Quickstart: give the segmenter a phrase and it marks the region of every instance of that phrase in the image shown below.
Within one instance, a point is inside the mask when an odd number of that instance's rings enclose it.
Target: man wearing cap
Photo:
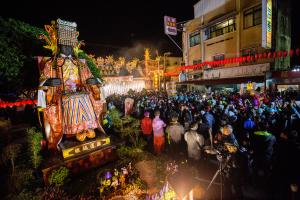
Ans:
[[[178,118],[177,114],[173,114],[172,118],[171,116],[171,121],[169,126],[167,126],[166,130],[168,142],[170,146],[170,150],[169,153],[171,153],[172,157],[173,157],[179,154],[180,152],[182,137],[184,134],[184,127],[178,122]]]
[[[165,143],[164,132],[164,127],[166,127],[166,125],[163,120],[160,119],[160,113],[159,111],[155,111],[154,116],[155,114],[155,118],[153,120],[152,124],[154,139],[154,149],[155,153],[159,154],[162,153],[163,148]]]
[[[152,132],[152,119],[148,116],[150,116],[150,113],[146,111],[144,114],[144,118],[141,121],[141,127],[143,135],[143,136],[147,142],[147,145],[149,145],[151,140]]]

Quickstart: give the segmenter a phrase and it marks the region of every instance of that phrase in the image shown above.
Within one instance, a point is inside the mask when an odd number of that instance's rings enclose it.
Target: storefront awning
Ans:
[[[247,77],[238,77],[232,78],[214,79],[207,79],[195,80],[191,80],[182,82],[178,82],[175,84],[182,85],[190,84],[203,85],[214,85],[231,84],[236,84],[252,82],[264,82],[265,78],[264,76],[251,76]]]

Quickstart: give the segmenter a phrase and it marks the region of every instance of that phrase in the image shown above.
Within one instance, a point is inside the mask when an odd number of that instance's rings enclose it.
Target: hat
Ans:
[[[192,124],[190,129],[193,130],[197,130],[198,128],[198,124],[196,123],[194,123]]]
[[[178,116],[172,116],[171,119],[172,122],[177,122],[178,120]]]
[[[150,114],[147,110],[144,114],[145,117],[149,117],[150,115]]]
[[[268,111],[271,113],[275,113],[276,112],[275,109],[272,108]]]

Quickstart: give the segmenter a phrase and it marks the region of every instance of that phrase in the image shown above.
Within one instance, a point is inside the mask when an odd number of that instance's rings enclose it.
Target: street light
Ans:
[[[164,74],[166,70],[166,56],[170,56],[171,54],[171,52],[166,52],[162,55],[164,55],[164,67],[163,74],[164,88],[165,93],[166,91],[166,79],[164,75]]]

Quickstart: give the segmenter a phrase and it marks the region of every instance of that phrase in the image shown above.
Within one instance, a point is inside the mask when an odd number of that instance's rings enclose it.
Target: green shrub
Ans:
[[[59,169],[55,170],[54,169],[50,176],[48,180],[50,184],[50,185],[54,185],[59,186],[63,185],[65,181],[69,174],[69,170],[65,167],[60,167]]]
[[[111,119],[116,132],[119,132],[122,127],[122,119],[120,117],[121,115],[119,111],[115,108],[109,111],[109,115]]]
[[[19,193],[18,194],[14,194],[10,197],[9,198],[9,199],[16,200],[39,200],[43,198],[37,194],[34,194],[32,191],[25,189],[23,190]]]
[[[150,153],[139,148],[125,146],[121,146],[121,147],[117,149],[117,153],[119,158],[121,158],[117,161],[121,164],[119,165],[125,165],[131,162],[136,162],[144,160],[152,159],[153,155]]]
[[[33,183],[32,182],[35,178],[33,174],[33,170],[32,169],[28,169],[23,166],[17,166],[14,173],[10,176],[9,181],[10,188],[11,190],[16,192],[20,191],[29,186]]]
[[[35,127],[31,127],[33,128],[27,129],[27,139],[28,143],[29,153],[31,160],[32,164],[35,169],[38,168],[41,162],[42,158],[40,154],[41,148],[41,141],[43,137],[41,132],[36,129],[38,128]]]

